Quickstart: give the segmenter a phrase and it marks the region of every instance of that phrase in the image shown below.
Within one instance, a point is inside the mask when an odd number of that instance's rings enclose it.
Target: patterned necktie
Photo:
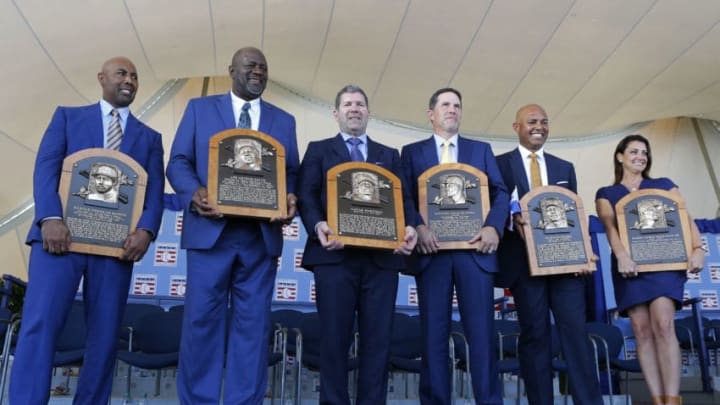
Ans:
[[[116,109],[112,109],[110,113],[111,117],[110,122],[108,128],[106,144],[107,149],[115,150],[119,150],[123,135],[118,112]]]
[[[452,144],[449,140],[445,140],[442,145],[442,150],[440,163],[452,163],[451,159],[450,148]]]
[[[542,181],[540,172],[540,168],[537,156],[534,152],[530,154],[530,170],[531,184],[531,188],[542,187]]]
[[[240,128],[245,128],[250,129],[251,127],[251,118],[248,111],[250,108],[250,103],[246,102],[242,107],[242,110],[239,118],[237,127]]]
[[[350,156],[353,161],[357,161],[361,162],[365,161],[362,153],[360,150],[359,145],[363,143],[363,141],[356,137],[351,137],[346,140],[352,145],[350,152]]]

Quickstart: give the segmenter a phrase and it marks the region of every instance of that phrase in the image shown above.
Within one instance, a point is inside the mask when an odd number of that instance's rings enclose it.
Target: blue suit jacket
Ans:
[[[496,276],[496,286],[510,287],[517,279],[520,274],[529,272],[528,262],[524,240],[514,231],[507,231],[504,236],[499,249],[499,256],[502,271]],[[497,157],[497,162],[503,177],[507,189],[511,192],[517,188],[518,198],[522,198],[530,189],[520,152],[517,148]],[[555,185],[567,188],[577,194],[577,183],[573,164],[546,152],[544,154],[548,179],[548,185]]]
[[[322,247],[317,238],[314,228],[319,221],[327,221],[327,174],[328,170],[339,164],[351,161],[350,155],[342,136],[339,134],[334,137],[310,143],[303,159],[296,188],[298,192],[298,203],[300,214],[308,235],[302,262],[302,266],[310,271],[314,266],[320,264],[333,264],[340,263],[345,257],[345,250],[329,251]],[[372,141],[368,136],[368,155],[366,161],[382,167],[392,172],[401,179],[400,160],[397,150]],[[383,250],[368,250],[379,267],[397,270],[404,268],[404,261],[402,257]],[[404,206],[406,222],[410,224],[408,215],[412,215],[411,202],[408,195],[407,189],[403,187]]]
[[[179,197],[184,210],[183,230],[181,238],[181,247],[187,249],[209,249],[213,247],[226,224],[226,219],[209,219],[190,211],[192,195],[198,188],[207,186],[209,149],[209,138],[219,132],[236,127],[230,93],[198,98],[190,100],[178,128],[173,144],[167,170],[168,179]],[[272,136],[284,146],[286,154],[286,178],[288,193],[293,193],[299,164],[294,117],[276,106],[261,100],[261,109],[259,131]],[[260,224],[267,251],[272,256],[279,256],[282,251],[282,224],[261,221]]]
[[[63,158],[78,151],[90,148],[104,148],[102,113],[99,103],[91,105],[78,107],[58,107],[55,112],[40,144],[37,155],[33,179],[33,190],[35,205],[35,219],[31,227],[26,242],[42,241],[39,221],[48,217],[63,217],[62,204],[57,191],[62,170]],[[162,219],[164,186],[163,165],[163,149],[160,134],[139,121],[130,113],[127,120],[120,151],[135,159],[146,171],[148,176],[144,207],[136,228],[148,229],[156,236]]]
[[[499,237],[503,235],[505,221],[508,215],[509,197],[498,168],[490,145],[484,142],[472,140],[458,136],[458,163],[468,164],[484,172],[488,178],[491,208],[485,222],[485,226],[492,226],[497,230]],[[413,197],[413,201],[418,202],[418,177],[426,170],[439,164],[437,155],[436,144],[432,136],[428,139],[407,145],[402,150],[402,164],[404,175],[403,180],[409,185]],[[481,254],[476,252],[473,256],[474,260],[485,272],[498,272],[498,267],[496,255]],[[430,263],[430,256],[424,255],[419,255],[419,270],[421,271]],[[417,204],[413,203],[415,225],[425,224],[419,213]]]

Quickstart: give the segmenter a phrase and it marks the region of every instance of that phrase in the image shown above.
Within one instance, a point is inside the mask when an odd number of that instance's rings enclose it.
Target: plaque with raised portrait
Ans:
[[[99,148],[92,148],[73,153],[64,159],[59,188],[59,193],[63,207],[64,219],[71,235],[70,252],[117,257],[122,255],[124,242],[130,233],[134,231],[143,209],[147,179],[147,174],[143,167],[129,156],[117,151]]]
[[[467,243],[481,230],[490,209],[488,183],[486,174],[471,165],[459,163],[447,163],[432,167],[421,174],[418,180],[418,187],[419,211],[425,223],[435,234],[439,242],[439,249],[477,249],[474,245]]]
[[[579,196],[566,188],[551,185],[532,189],[520,201],[523,218],[525,223],[523,227],[531,276],[538,276],[573,273],[597,270],[593,259],[594,255],[591,247],[587,221],[582,202]]]
[[[226,215],[265,218],[281,217],[287,215],[287,202],[285,168],[285,150],[282,144],[270,136],[258,131],[240,128],[225,130],[210,137],[208,177],[208,201],[218,207],[219,211]]]
[[[619,234],[622,242],[632,259],[636,263],[638,272],[645,272],[675,270],[685,269],[692,250],[692,238],[685,202],[680,196],[661,189],[644,189],[630,193],[617,202],[615,208]]]
[[[349,246],[354,246],[395,250],[405,238],[405,226],[401,183],[399,178],[388,170],[374,164],[362,162],[347,162],[331,168],[327,175],[327,197],[328,225],[336,232],[329,238],[339,240]]]

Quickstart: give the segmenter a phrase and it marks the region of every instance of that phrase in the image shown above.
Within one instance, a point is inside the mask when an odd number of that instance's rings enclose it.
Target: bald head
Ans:
[[[536,152],[542,148],[549,134],[549,123],[547,115],[545,111],[540,105],[534,104],[529,104],[522,107],[517,111],[515,121],[513,124],[513,128],[518,135],[519,143],[530,151]]]
[[[134,64],[127,57],[113,57],[104,62],[99,73],[97,75],[98,80],[103,90],[103,99],[116,108],[128,107],[134,100],[139,84],[137,70]]]
[[[268,65],[265,57],[261,50],[254,47],[245,47],[236,51],[233,56],[231,64],[228,69],[233,82],[232,89],[235,95],[247,101],[255,99],[261,96],[265,89],[268,78]]]

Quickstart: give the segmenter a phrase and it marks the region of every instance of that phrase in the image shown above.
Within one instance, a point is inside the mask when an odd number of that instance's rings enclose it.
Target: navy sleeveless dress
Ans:
[[[661,296],[671,298],[675,303],[676,309],[680,309],[683,298],[684,284],[687,280],[686,269],[682,268],[677,271],[668,271],[639,273],[637,277],[623,278],[618,271],[616,257],[613,252],[611,259],[612,272],[617,308],[621,316],[627,317],[627,309],[637,305],[647,303]],[[596,194],[596,199],[607,199],[613,208],[618,201],[630,192],[624,185],[618,184],[600,188]],[[658,178],[656,179],[642,179],[639,189],[657,189],[670,190],[676,186],[669,178]]]

